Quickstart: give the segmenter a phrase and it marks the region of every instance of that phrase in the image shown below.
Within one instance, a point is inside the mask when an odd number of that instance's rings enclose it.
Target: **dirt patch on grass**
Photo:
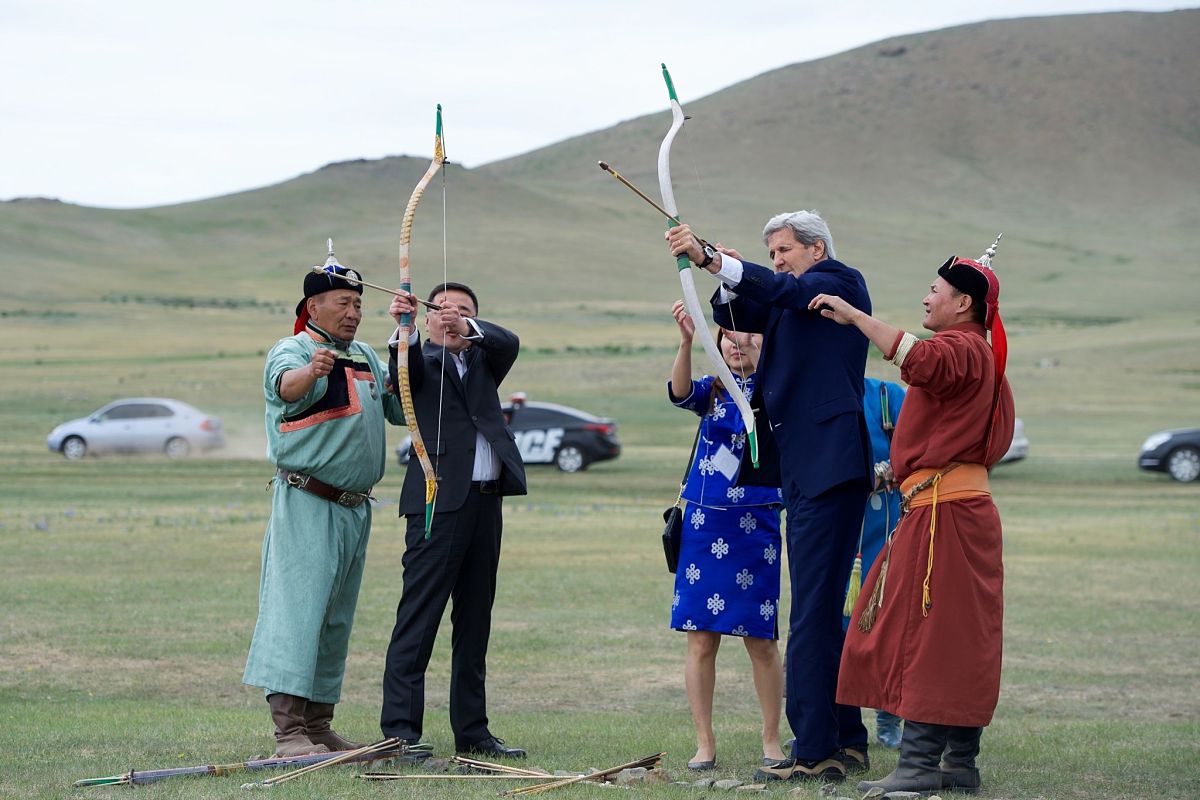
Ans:
[[[141,658],[131,655],[111,656],[92,653],[81,653],[58,647],[46,642],[25,641],[5,644],[5,658],[0,668],[0,682],[27,695],[77,693],[93,696],[135,696],[143,699],[154,696],[202,696],[215,701],[231,700],[246,693],[239,680],[245,662],[220,659],[176,656],[164,658]]]
[[[1001,706],[1005,713],[1042,715],[1046,714],[1083,719],[1131,719],[1151,721],[1162,721],[1172,719],[1195,719],[1200,717],[1200,703],[1194,695],[1194,677],[1176,676],[1157,676],[1144,678],[1117,685],[1111,684],[1011,683],[1005,680],[1001,693]]]

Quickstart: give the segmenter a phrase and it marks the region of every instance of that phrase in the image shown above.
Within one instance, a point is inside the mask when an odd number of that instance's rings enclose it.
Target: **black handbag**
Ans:
[[[668,571],[673,574],[676,572],[680,553],[683,521],[683,507],[682,494],[686,485],[686,479],[696,452],[700,431],[699,425],[697,432],[680,487],[680,492],[674,504],[663,512],[664,527],[662,535],[663,548]]]
[[[680,553],[682,531],[683,511],[677,500],[677,504],[670,507],[662,513],[665,524],[662,537],[664,552],[668,571],[672,574],[676,572]]]

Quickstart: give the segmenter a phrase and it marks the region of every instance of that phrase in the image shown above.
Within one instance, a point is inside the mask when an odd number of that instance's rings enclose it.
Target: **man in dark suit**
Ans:
[[[381,728],[385,737],[398,737],[413,745],[421,738],[424,706],[424,679],[438,627],[448,600],[452,598],[452,657],[449,710],[456,750],[493,756],[524,757],[525,751],[507,746],[489,731],[485,687],[486,659],[501,543],[503,496],[527,493],[523,461],[503,416],[497,390],[518,356],[518,336],[495,324],[477,318],[478,301],[474,292],[464,284],[444,283],[435,288],[428,300],[441,307],[426,314],[427,341],[421,347],[415,331],[409,340],[408,365],[416,416],[439,481],[430,531],[425,531],[425,478],[417,458],[410,458],[400,501],[400,514],[406,519],[406,549],[403,559],[403,589],[385,666]],[[410,293],[396,295],[389,311],[395,319],[414,313],[418,301]],[[397,348],[392,346],[389,372],[393,388],[397,386]]]
[[[816,212],[802,211],[772,217],[762,233],[775,270],[743,261],[736,251],[703,245],[684,224],[668,233],[670,249],[717,276],[724,284],[713,297],[714,321],[727,329],[764,334],[759,369],[761,381],[756,403],[764,408],[778,448],[782,485],[787,508],[787,541],[792,598],[786,666],[786,713],[796,739],[790,765],[760,770],[759,779],[844,779],[848,769],[858,771],[867,768],[867,734],[858,708],[835,704],[838,669],[844,634],[841,627],[843,599],[870,488],[870,451],[862,405],[868,340],[808,309],[808,302],[819,293],[836,294],[868,313],[872,305],[861,273],[835,260],[832,239],[826,224]],[[751,480],[748,465],[744,464],[741,479]]]

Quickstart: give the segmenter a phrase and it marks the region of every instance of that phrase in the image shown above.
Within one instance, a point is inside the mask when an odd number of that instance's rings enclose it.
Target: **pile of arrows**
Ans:
[[[486,780],[491,779],[524,780],[538,780],[543,782],[556,777],[546,772],[487,762],[456,755],[450,761],[466,771],[459,773],[386,773],[370,772],[359,774],[360,778],[370,781],[428,780]]]
[[[292,768],[301,768],[283,777],[288,778],[334,764],[363,763],[399,756],[411,749],[400,745],[398,739],[385,739],[357,750],[279,758],[255,759],[242,762],[137,771],[132,770],[120,775],[79,780],[74,783],[75,788],[86,787],[148,784],[171,778],[189,776],[224,776],[244,771],[250,772]],[[259,785],[272,785],[271,781],[264,781]]]
[[[334,753],[332,758],[321,762],[303,767],[279,777],[242,785],[242,789],[255,788],[267,788],[334,765],[402,755],[408,750],[399,738],[388,738],[375,743],[367,745],[359,749]]]
[[[644,768],[652,769],[660,766],[665,753],[660,753],[647,757],[596,772],[566,776],[555,776],[547,773],[456,756],[451,761],[475,771],[465,774],[380,773],[363,773],[358,777],[371,781],[419,780],[484,780],[495,779],[518,780],[535,780],[539,783],[499,792],[500,798],[534,794],[585,781],[606,782],[625,769]]]

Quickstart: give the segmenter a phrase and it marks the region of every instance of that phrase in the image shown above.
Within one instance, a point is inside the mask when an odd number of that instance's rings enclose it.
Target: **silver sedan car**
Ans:
[[[88,454],[141,452],[162,453],[172,458],[182,458],[194,451],[210,450],[224,445],[224,436],[220,420],[178,400],[159,398],[129,398],[112,402],[87,417],[72,420],[56,427],[46,439],[49,450],[62,453],[67,459],[78,460]]]
[[[1012,441],[1008,450],[1001,458],[998,463],[1002,464],[1015,462],[1025,459],[1029,453],[1029,441],[1025,432],[1023,422],[1019,417],[1014,420],[1014,432]]]

